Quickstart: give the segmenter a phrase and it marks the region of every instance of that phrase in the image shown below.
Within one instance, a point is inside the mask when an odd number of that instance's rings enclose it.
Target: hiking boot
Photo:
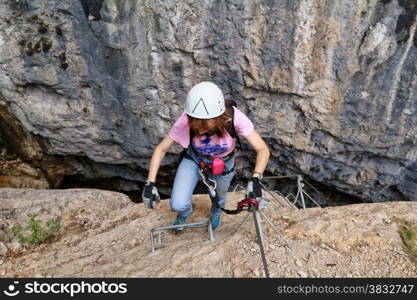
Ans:
[[[212,229],[215,230],[220,226],[221,220],[221,215],[212,215],[210,218]]]
[[[172,225],[175,225],[186,224],[187,221],[192,212],[192,208],[191,207],[190,213],[185,217],[184,217],[179,214],[177,216]],[[174,232],[177,233],[183,230],[185,228],[181,227],[178,227],[173,229]]]

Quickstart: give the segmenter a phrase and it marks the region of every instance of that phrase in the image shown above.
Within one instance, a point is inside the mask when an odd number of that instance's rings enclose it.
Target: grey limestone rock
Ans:
[[[145,179],[152,150],[166,134],[183,109],[186,93],[195,84],[203,80],[211,80],[221,87],[227,97],[237,100],[240,109],[254,121],[257,130],[270,146],[272,155],[267,172],[271,174],[301,174],[315,181],[369,201],[417,200],[416,136],[417,82],[417,3],[411,0],[357,0],[204,1],[28,0],[7,0],[0,3],[0,146],[2,150],[0,180],[1,186],[52,188],[65,186],[69,181],[88,182],[126,192],[136,192]],[[173,149],[164,160],[158,181],[161,187],[168,187],[174,173],[178,149]],[[245,145],[244,155],[249,155],[254,162],[254,153]]]

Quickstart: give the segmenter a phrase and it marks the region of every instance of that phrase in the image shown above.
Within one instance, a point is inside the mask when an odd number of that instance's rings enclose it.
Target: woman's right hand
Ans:
[[[147,181],[144,186],[142,194],[142,200],[146,207],[151,209],[155,208],[153,206],[153,201],[155,201],[158,203],[160,203],[160,198],[157,187],[156,187],[154,182],[148,181]]]
[[[155,185],[156,176],[162,160],[171,146],[174,144],[174,140],[167,135],[156,148],[153,153],[150,164],[147,181],[144,186],[142,194],[142,200],[146,207],[153,209],[153,201],[160,202],[160,197],[157,189]]]

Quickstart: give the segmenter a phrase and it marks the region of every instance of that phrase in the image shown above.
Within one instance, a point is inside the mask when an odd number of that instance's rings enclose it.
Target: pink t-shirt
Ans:
[[[208,135],[199,136],[194,137],[192,141],[195,150],[202,155],[214,157],[222,157],[226,156],[233,151],[236,144],[236,139],[232,138],[227,131],[222,138],[216,135],[206,136]],[[188,122],[188,115],[184,112],[176,121],[168,134],[168,136],[185,148],[188,148],[190,140],[190,128]],[[233,106],[234,110],[234,125],[237,135],[245,137],[249,136],[254,129],[254,126],[250,119],[237,108]]]

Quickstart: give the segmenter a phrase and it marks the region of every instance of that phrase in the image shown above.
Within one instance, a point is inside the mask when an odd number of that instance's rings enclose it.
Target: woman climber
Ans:
[[[162,160],[171,146],[176,142],[186,149],[177,170],[169,203],[172,210],[178,213],[173,225],[185,224],[192,212],[191,198],[194,190],[199,180],[203,179],[202,167],[206,171],[210,171],[209,177],[215,184],[215,189],[217,196],[217,203],[212,203],[210,214],[211,225],[213,230],[217,229],[220,225],[222,210],[225,206],[230,183],[235,174],[235,160],[234,151],[237,141],[237,136],[243,136],[257,153],[255,167],[246,189],[246,197],[251,198],[262,198],[262,192],[260,183],[270,155],[269,149],[264,141],[254,129],[253,122],[235,106],[229,105],[224,99],[222,91],[213,82],[200,82],[191,88],[186,99],[185,111],[176,121],[168,134],[155,149],[151,158],[148,176],[142,194],[142,199],[147,208],[153,208],[153,200],[159,202],[160,198],[155,183],[156,177]],[[181,231],[181,227],[177,227],[174,231]]]

